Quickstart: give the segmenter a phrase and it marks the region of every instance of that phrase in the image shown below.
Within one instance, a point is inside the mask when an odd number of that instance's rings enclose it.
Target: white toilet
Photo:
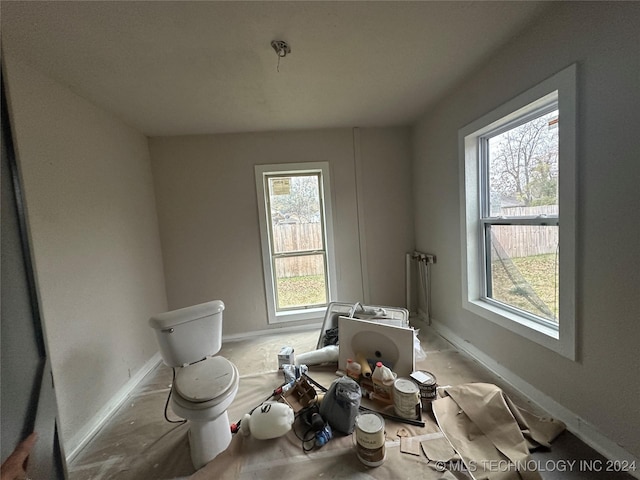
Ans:
[[[227,448],[231,440],[231,433],[227,413],[227,409],[235,397],[238,389],[239,375],[236,366],[223,357],[215,356],[221,348],[223,311],[225,307],[223,302],[218,300],[160,314],[150,318],[149,323],[156,333],[161,355],[165,364],[175,368],[175,380],[172,385],[171,404],[173,412],[190,423],[189,436],[191,456],[194,467],[198,470]]]

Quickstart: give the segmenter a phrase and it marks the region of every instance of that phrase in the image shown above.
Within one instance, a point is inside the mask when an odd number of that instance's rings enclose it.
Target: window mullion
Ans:
[[[303,250],[292,252],[285,252],[273,253],[273,258],[289,258],[302,256],[317,255],[325,255],[325,249],[316,249],[314,250]]]
[[[559,226],[559,220],[558,216],[547,216],[543,217],[539,216],[533,217],[494,217],[482,218],[478,221],[483,225],[493,225],[516,226],[520,225],[523,226]]]

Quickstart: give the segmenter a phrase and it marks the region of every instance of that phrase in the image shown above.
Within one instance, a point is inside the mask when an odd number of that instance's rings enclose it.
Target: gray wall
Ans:
[[[465,82],[455,88],[432,110],[424,114],[413,130],[416,247],[437,254],[439,263],[433,268],[433,318],[527,382],[591,424],[636,457],[640,455],[640,411],[637,402],[640,397],[640,357],[637,352],[640,341],[640,272],[640,223],[637,218],[640,207],[640,146],[638,142],[640,102],[640,5],[636,2],[604,3],[567,3],[561,5],[511,42]],[[571,361],[461,309],[461,249],[459,175],[457,133],[460,128],[574,62],[578,64],[578,162],[577,301],[578,361]]]
[[[370,291],[370,303],[402,306],[404,302],[404,253],[412,248],[413,240],[410,186],[410,144],[408,128],[387,128],[355,132],[346,129],[151,138],[150,142],[169,304],[169,308],[178,308],[216,298],[226,303],[224,335],[238,335],[268,329],[254,170],[256,164],[328,161],[330,165],[339,302],[364,301],[365,289]],[[369,272],[367,283],[362,284],[362,257]]]
[[[9,104],[13,122],[17,159],[22,177],[40,305],[59,405],[62,438],[68,453],[75,447],[83,428],[114,395],[156,352],[155,340],[147,322],[149,315],[166,310],[166,298],[147,138],[11,56],[4,55]]]

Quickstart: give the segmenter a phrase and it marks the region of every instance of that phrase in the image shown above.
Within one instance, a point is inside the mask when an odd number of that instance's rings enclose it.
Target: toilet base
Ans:
[[[192,462],[196,470],[201,468],[212,460],[226,449],[230,443],[232,437],[227,413],[225,410],[222,414],[212,421],[189,421],[190,426],[189,433],[190,450]]]

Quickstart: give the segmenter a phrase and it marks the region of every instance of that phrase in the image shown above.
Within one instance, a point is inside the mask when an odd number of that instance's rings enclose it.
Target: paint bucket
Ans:
[[[423,411],[431,408],[431,401],[435,400],[437,395],[437,384],[435,375],[427,371],[414,371],[410,376],[416,383],[419,388]]]
[[[412,380],[408,378],[398,378],[394,383],[393,400],[395,413],[400,417],[414,420],[420,418],[420,391],[418,385]]]
[[[356,453],[358,458],[364,465],[372,467],[380,466],[386,460],[384,421],[380,415],[373,413],[364,413],[356,416],[355,425]]]

